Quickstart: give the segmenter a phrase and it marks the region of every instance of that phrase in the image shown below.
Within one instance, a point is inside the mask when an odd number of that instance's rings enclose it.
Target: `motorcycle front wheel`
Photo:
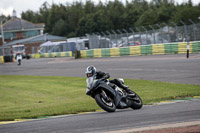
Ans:
[[[21,65],[21,60],[18,60],[18,65]]]
[[[108,112],[115,112],[116,108],[116,106],[115,105],[109,97],[108,96],[106,100],[104,95],[103,97],[103,93],[99,93],[95,95],[95,99],[97,104],[104,110]]]

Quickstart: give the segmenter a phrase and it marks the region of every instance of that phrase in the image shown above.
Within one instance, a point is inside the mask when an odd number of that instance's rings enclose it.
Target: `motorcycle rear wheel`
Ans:
[[[142,99],[138,96],[140,95],[138,95],[134,92],[132,93],[136,95],[131,98],[127,98],[132,102],[132,105],[130,107],[135,110],[137,109],[141,109],[143,105]]]
[[[97,104],[104,110],[108,112],[115,112],[116,108],[115,104],[111,101],[106,101],[103,97],[102,95],[101,97],[101,93],[99,93],[95,95],[95,99]]]

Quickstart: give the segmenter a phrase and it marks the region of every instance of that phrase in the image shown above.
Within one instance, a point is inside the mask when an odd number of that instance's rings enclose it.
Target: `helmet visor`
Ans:
[[[91,73],[87,73],[87,75],[86,73],[87,77],[92,77],[94,75]]]

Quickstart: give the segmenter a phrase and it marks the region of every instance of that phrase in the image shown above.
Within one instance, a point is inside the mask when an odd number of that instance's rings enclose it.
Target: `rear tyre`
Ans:
[[[140,95],[138,95],[134,92],[132,90],[133,95],[134,93],[135,95],[128,98],[132,103],[132,105],[130,107],[133,109],[141,109],[143,105],[142,99],[138,96]]]
[[[107,98],[111,100],[107,100],[101,95],[103,94],[99,93],[95,95],[95,99],[97,104],[104,110],[108,112],[115,112],[116,108],[115,104],[114,104],[110,98],[109,97]]]

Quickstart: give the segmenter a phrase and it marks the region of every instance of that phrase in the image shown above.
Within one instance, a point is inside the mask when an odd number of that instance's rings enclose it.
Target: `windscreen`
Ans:
[[[18,47],[13,47],[13,51],[16,52],[24,52],[25,51],[24,46],[16,46]]]
[[[87,84],[87,88],[90,89],[92,89],[93,86],[97,80],[95,80],[95,76],[91,76],[93,77],[88,77],[86,80]]]

